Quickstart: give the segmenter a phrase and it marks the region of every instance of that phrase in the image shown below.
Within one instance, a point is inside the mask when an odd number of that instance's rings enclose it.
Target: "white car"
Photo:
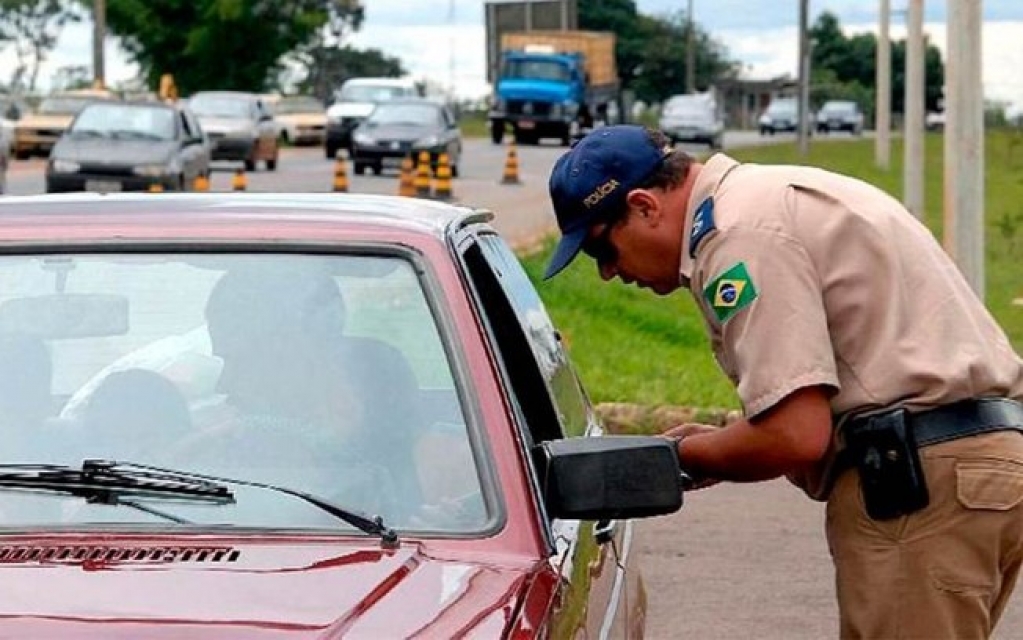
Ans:
[[[818,132],[825,133],[846,131],[857,136],[862,134],[864,119],[864,115],[856,102],[845,100],[833,100],[825,102],[818,112],[816,118],[816,128]]]
[[[317,98],[310,96],[285,96],[268,103],[274,114],[278,127],[279,135],[282,141],[295,145],[310,144],[324,144],[326,139],[327,116],[325,106]]]
[[[674,142],[693,142],[707,145],[712,149],[722,149],[724,126],[723,120],[718,112],[716,101],[710,93],[682,94],[670,97],[664,104],[658,127]]]
[[[414,80],[407,78],[365,77],[348,79],[337,93],[335,102],[327,110],[327,128],[325,144],[325,154],[327,158],[334,158],[338,149],[350,149],[352,131],[372,112],[377,103],[394,99],[409,98],[419,96]]]

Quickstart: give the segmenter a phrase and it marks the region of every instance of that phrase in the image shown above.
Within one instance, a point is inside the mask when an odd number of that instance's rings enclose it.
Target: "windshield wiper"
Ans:
[[[111,133],[114,138],[145,140],[165,141],[164,139],[158,135],[153,133],[134,130],[115,130]]]
[[[190,524],[190,521],[138,502],[138,500],[164,500],[207,503],[219,505],[235,503],[234,496],[228,487],[187,475],[166,471],[142,470],[119,467],[116,463],[100,460],[85,460],[80,469],[64,465],[14,464],[0,464],[0,490],[8,489],[58,493],[84,498],[89,504],[123,505],[182,524]]]
[[[385,524],[381,516],[364,514],[303,491],[256,481],[244,480],[208,475],[194,472],[174,470],[128,462],[87,460],[87,462],[104,465],[108,473],[117,474],[125,474],[130,477],[156,477],[171,478],[181,481],[193,481],[208,486],[224,488],[224,484],[253,487],[294,496],[325,511],[364,533],[380,537],[382,546],[387,549],[398,548],[399,540],[397,533]],[[228,491],[232,501],[234,496]]]

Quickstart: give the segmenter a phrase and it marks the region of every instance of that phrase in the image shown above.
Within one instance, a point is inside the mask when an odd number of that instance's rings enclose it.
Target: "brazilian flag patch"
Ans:
[[[744,263],[740,262],[731,267],[715,279],[704,289],[703,294],[720,323],[724,324],[742,309],[754,301],[758,293]]]

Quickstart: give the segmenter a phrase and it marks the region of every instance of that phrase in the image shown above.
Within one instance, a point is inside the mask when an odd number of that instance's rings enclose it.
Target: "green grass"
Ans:
[[[646,405],[675,405],[734,408],[739,406],[733,389],[713,360],[702,318],[685,290],[664,298],[620,284],[601,282],[591,261],[580,259],[557,278],[545,283],[539,280],[553,246],[553,237],[540,252],[522,258],[552,317],[567,339],[572,358],[594,402],[625,402]],[[1012,299],[1023,297],[1023,132],[998,132],[989,134],[986,144],[986,261],[987,305],[1010,337],[1017,352],[1023,351],[1023,307],[1012,305]],[[874,167],[874,141],[812,141],[809,157],[801,161],[793,143],[731,151],[732,156],[745,162],[810,164],[860,177],[901,198],[902,170],[900,141],[893,143],[891,168],[886,172]],[[941,239],[943,148],[940,133],[926,137],[926,221]]]
[[[463,138],[474,138],[489,137],[489,132],[488,121],[486,112],[467,112],[460,117],[458,122]]]

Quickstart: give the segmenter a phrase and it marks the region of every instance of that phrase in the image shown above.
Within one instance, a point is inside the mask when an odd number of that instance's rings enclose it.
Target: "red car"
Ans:
[[[633,518],[675,512],[681,505],[682,483],[673,445],[660,437],[605,436],[556,332],[526,274],[483,211],[399,197],[236,194],[75,194],[0,201],[0,424],[4,442],[0,475],[0,629],[17,638],[426,638],[641,637],[646,594],[633,562]]]

